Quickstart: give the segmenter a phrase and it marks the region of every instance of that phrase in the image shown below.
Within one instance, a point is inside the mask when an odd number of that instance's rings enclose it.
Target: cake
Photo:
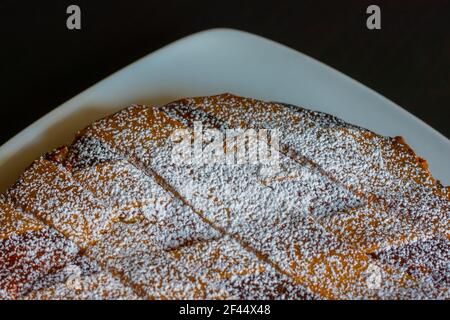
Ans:
[[[0,199],[0,298],[5,299],[449,299],[449,239],[450,189],[431,176],[425,160],[418,157],[401,137],[385,137],[345,122],[333,116],[282,103],[267,102],[225,94],[214,96],[183,99],[160,107],[133,105],[115,114],[99,120],[79,132],[71,145],[56,149],[34,161],[18,180]]]

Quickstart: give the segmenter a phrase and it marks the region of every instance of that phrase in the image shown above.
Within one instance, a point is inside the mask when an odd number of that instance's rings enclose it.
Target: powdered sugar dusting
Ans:
[[[431,177],[424,161],[416,157],[402,140],[383,137],[328,115],[278,103],[270,103],[223,94],[219,96],[185,99],[157,109],[134,105],[114,115],[98,121],[81,132],[72,146],[37,160],[0,202],[0,233],[3,240],[0,251],[9,253],[16,263],[0,258],[0,292],[6,292],[5,297],[104,299],[139,298],[182,298],[186,299],[223,298],[263,299],[276,298],[448,298],[448,251],[449,191]],[[281,134],[277,151],[280,161],[278,167],[262,164],[231,165],[223,163],[180,164],[171,162],[171,151],[175,142],[168,139],[173,130],[193,126],[193,121],[222,130],[233,128],[277,129]],[[58,258],[44,260],[57,252]],[[39,241],[42,233],[47,242]]]

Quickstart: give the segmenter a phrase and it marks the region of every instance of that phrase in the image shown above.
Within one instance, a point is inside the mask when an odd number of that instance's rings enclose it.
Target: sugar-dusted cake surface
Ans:
[[[60,148],[36,160],[0,200],[0,298],[7,299],[448,299],[450,282],[449,235],[450,191],[431,176],[425,161],[417,156],[401,138],[385,137],[347,123],[332,116],[290,105],[222,94],[215,96],[183,99],[161,107],[132,106],[96,122],[79,132],[70,146]],[[180,140],[174,139],[174,132],[185,132],[193,142],[199,132],[205,140],[200,157],[224,136],[223,159],[234,159],[237,146],[228,143],[238,138],[250,139],[247,135],[270,131],[277,135],[264,141],[276,164],[260,161],[245,163],[197,159],[197,153],[188,161],[174,161],[173,149],[179,147]]]

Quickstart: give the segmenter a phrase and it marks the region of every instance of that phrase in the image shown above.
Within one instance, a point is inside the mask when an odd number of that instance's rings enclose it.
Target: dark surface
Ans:
[[[58,0],[34,1],[27,4],[14,0],[0,0],[0,63],[2,99],[0,111],[0,144],[52,109],[93,84],[140,57],[186,35],[213,27],[229,27],[249,31],[285,44],[328,64],[379,92],[416,115],[450,138],[450,1],[427,0],[419,1],[277,1],[270,2],[254,1],[173,1],[169,0],[147,1],[72,1]],[[70,4],[80,5],[82,12],[82,31],[69,31],[66,27],[66,7]],[[382,30],[371,31],[366,28],[366,9],[369,4],[379,4],[382,11]]]

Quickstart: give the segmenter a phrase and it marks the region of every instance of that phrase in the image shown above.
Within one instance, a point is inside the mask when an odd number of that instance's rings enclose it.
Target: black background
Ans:
[[[175,40],[195,32],[215,27],[231,27],[255,33],[282,43],[307,54],[343,72],[384,95],[416,115],[450,138],[450,1],[431,0],[351,1],[177,1],[169,0],[147,1],[78,1],[52,0],[27,2],[12,0],[0,0],[0,69],[1,75],[0,144],[55,107],[100,80],[137,59]],[[66,28],[66,7],[71,4],[80,5],[82,14],[82,30],[72,32]],[[366,9],[369,4],[380,5],[382,14],[382,30],[369,31],[366,27]]]

